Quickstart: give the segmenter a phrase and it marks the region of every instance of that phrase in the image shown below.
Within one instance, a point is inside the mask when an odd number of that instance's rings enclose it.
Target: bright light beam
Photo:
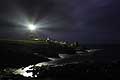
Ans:
[[[37,26],[33,24],[28,24],[28,26],[29,30],[33,31],[36,30]]]

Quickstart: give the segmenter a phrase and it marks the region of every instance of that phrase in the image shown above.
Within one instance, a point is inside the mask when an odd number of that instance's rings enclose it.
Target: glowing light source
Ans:
[[[33,24],[28,24],[28,28],[32,31],[36,30],[37,26]]]
[[[40,39],[36,38],[33,40],[37,41]]]

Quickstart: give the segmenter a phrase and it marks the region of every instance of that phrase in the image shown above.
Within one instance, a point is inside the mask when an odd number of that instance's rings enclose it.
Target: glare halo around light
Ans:
[[[28,29],[32,31],[36,30],[37,26],[33,24],[28,24]]]

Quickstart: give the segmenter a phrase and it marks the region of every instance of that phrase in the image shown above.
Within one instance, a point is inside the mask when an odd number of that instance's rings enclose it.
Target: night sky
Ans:
[[[39,29],[37,30],[37,34],[41,37],[48,37],[48,36],[53,39],[63,40],[72,41],[78,41],[82,43],[100,43],[98,44],[105,43],[120,43],[120,36],[119,38],[120,30],[120,1],[118,0],[0,0],[0,38],[3,39],[25,39],[29,36],[29,31],[26,27],[21,25],[22,23],[24,24],[26,20],[33,21],[36,23],[41,25]]]

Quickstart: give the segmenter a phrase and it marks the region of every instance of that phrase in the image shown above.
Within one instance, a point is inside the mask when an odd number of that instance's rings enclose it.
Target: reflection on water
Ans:
[[[25,77],[33,77],[33,73],[31,72],[26,72],[28,71],[32,71],[34,66],[39,66],[40,67],[44,65],[49,65],[45,62],[41,63],[39,63],[35,65],[31,65],[27,67],[18,69],[13,72],[13,74],[17,74],[21,75]],[[35,77],[37,77],[36,75]]]
[[[100,51],[97,49],[90,49],[92,50],[88,50],[87,52],[84,52],[84,54],[75,54],[71,55],[67,54],[59,54],[59,56],[60,58],[56,60],[45,62],[39,63],[35,65],[31,65],[27,67],[18,69],[14,72],[14,74],[18,74],[23,76],[26,77],[37,77],[37,75],[35,75],[40,73],[37,73],[35,71],[36,68],[34,67],[38,67],[41,68],[43,66],[50,65],[54,65],[54,67],[58,66],[62,66],[68,64],[72,64],[85,63],[89,64],[94,63],[95,58],[94,60],[95,55],[93,55],[95,51]],[[35,74],[33,74],[34,72],[35,72]]]
[[[30,66],[23,68],[18,69],[12,73],[22,75],[25,77],[33,77],[32,74],[33,76],[32,72],[27,73],[27,70],[34,70],[30,67],[33,67],[33,65],[30,65]]]

